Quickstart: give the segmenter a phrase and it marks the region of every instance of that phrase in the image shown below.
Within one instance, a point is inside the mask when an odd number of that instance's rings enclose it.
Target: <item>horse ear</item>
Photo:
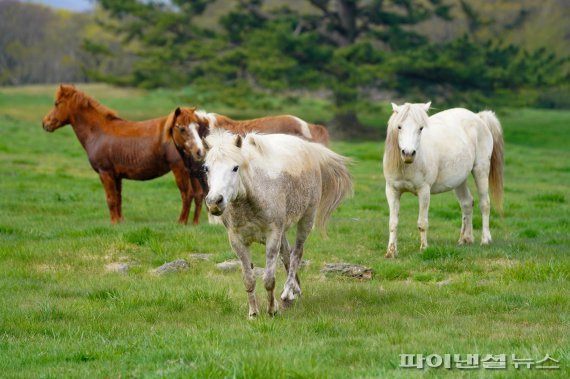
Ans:
[[[398,113],[400,108],[399,106],[394,103],[391,103],[393,111],[393,112]]]
[[[428,112],[430,108],[431,104],[431,101],[429,102],[425,104],[424,103],[424,108],[426,112]]]
[[[243,140],[241,136],[242,135],[237,135],[236,138],[235,145],[239,148],[241,148]]]
[[[175,123],[176,118],[180,115],[181,111],[179,107],[177,107],[173,112],[169,114],[165,122],[164,133],[164,138],[167,139],[172,136],[172,130]]]

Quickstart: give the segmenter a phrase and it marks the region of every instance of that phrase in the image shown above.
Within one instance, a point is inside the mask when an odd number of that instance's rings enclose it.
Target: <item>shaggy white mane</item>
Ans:
[[[228,159],[240,165],[247,165],[261,169],[273,178],[285,171],[292,175],[298,175],[311,167],[315,167],[315,164],[328,154],[328,150],[320,145],[306,141],[294,136],[283,134],[269,134],[249,133],[243,139],[241,148],[236,146],[237,135],[216,127],[206,139],[210,149],[206,157],[206,164],[219,160]]]
[[[406,103],[398,107],[398,110],[393,113],[389,120],[388,125],[388,130],[396,128],[405,120],[411,117],[413,121],[419,125],[427,125],[428,119],[429,117],[425,108],[427,106],[424,104],[418,104]]]

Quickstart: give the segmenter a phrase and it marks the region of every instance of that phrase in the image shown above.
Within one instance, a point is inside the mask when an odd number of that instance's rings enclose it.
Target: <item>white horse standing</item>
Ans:
[[[288,274],[281,298],[284,302],[293,301],[301,292],[297,271],[302,257],[304,243],[316,221],[317,227],[324,227],[332,212],[352,190],[351,177],[346,167],[347,159],[316,143],[307,142],[297,137],[281,134],[264,135],[249,134],[244,138],[219,129],[212,132],[203,142],[207,150],[204,167],[208,174],[209,192],[206,198],[206,205],[211,213],[221,217],[227,229],[231,246],[241,261],[244,281],[249,303],[249,316],[253,317],[259,313],[255,294],[255,278],[250,255],[250,247],[253,242],[266,244],[266,265],[264,275],[264,284],[268,297],[268,312],[273,315],[278,308],[274,298],[275,276],[277,256],[280,255]],[[286,232],[292,224],[297,224],[296,243],[292,251],[286,237]]]
[[[472,224],[473,198],[466,183],[470,172],[473,174],[480,200],[480,207],[482,214],[482,235],[481,244],[491,243],[491,234],[489,228],[489,215],[490,211],[489,188],[500,211],[502,206],[503,176],[503,138],[501,125],[494,113],[488,110],[477,114],[462,108],[449,109],[428,117],[427,113],[431,103],[423,104],[413,104],[407,103],[401,106],[392,103],[393,113],[388,122],[387,134],[383,164],[386,181],[386,194],[390,212],[389,228],[390,232],[386,258],[397,257],[397,229],[400,197],[403,192],[412,192],[419,197],[419,210],[418,227],[421,239],[420,250],[428,247],[427,236],[430,195],[454,190],[459,201],[462,211],[462,223],[459,244],[468,244],[473,242],[473,228]]]

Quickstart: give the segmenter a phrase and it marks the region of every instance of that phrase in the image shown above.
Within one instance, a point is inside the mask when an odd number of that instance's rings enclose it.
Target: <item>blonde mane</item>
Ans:
[[[56,97],[58,99],[65,97],[71,102],[79,106],[84,107],[90,107],[105,117],[109,119],[120,119],[117,113],[113,110],[103,105],[95,99],[78,90],[72,86],[61,86],[58,90]]]
[[[240,147],[236,146],[236,140],[238,136],[226,131],[221,128],[214,128],[211,132],[205,139],[208,151],[206,158],[206,165],[219,160],[228,158],[241,165],[243,164],[245,160],[242,154],[242,151]]]
[[[392,171],[402,171],[405,165],[401,159],[398,136],[398,126],[405,120],[410,117],[417,123],[421,125],[427,125],[428,117],[423,104],[416,104],[406,103],[397,109],[399,110],[393,112],[388,122],[384,158],[385,169]]]
[[[211,133],[206,139],[207,144],[211,147],[206,159],[208,163],[216,160],[229,158],[241,165],[247,165],[251,164],[267,173],[271,177],[275,177],[285,172],[291,175],[296,176],[318,163],[328,155],[328,149],[319,144],[309,142],[297,137],[285,134],[269,134],[249,133],[243,138],[242,147],[238,148],[235,143],[237,136],[221,128],[214,128]]]

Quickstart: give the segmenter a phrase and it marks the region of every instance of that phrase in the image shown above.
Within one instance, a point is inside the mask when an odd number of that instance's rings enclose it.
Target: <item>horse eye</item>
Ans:
[[[202,171],[207,173],[208,171],[208,167],[207,166],[203,166],[202,170],[204,170]]]
[[[420,127],[419,131],[420,129],[420,133],[424,128],[425,127]]]
[[[237,172],[239,168],[239,166],[235,166],[232,171],[235,172]]]
[[[402,127],[400,126],[398,126],[398,128],[400,131]]]
[[[55,103],[54,101],[54,105],[56,108],[58,104],[57,100]]]

